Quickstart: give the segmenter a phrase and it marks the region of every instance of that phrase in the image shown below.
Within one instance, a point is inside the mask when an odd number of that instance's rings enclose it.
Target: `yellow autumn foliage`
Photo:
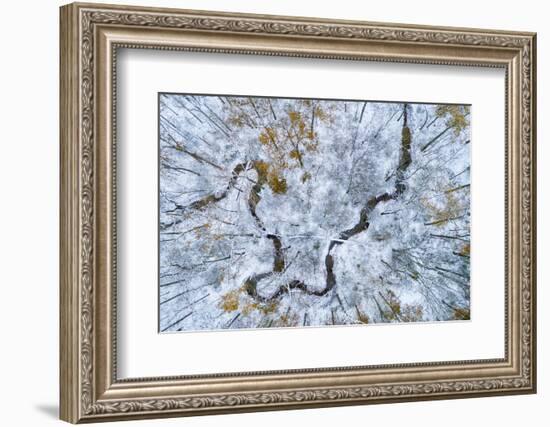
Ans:
[[[459,216],[463,207],[460,202],[460,199],[455,196],[453,192],[444,192],[444,199],[442,205],[437,205],[433,203],[428,199],[421,199],[421,203],[429,214],[431,218],[431,222],[433,222],[435,226],[442,227],[445,225],[446,221]]]
[[[400,317],[401,311],[401,304],[399,300],[395,294],[391,290],[387,290],[385,297],[382,297],[384,301],[389,310],[383,310],[383,316],[386,320],[390,321],[392,320],[396,320],[399,315]]]
[[[456,308],[454,309],[453,310],[453,319],[456,320],[470,320],[470,310],[467,308]]]
[[[259,306],[259,310],[264,314],[269,314],[273,313],[277,310],[278,306],[278,302],[276,301],[272,301],[265,304],[263,304]]]
[[[464,128],[468,127],[469,123],[467,119],[469,112],[469,106],[449,105],[439,105],[436,110],[436,115],[439,117],[443,117],[448,116],[446,123],[446,125],[453,128],[457,136]]]
[[[239,307],[239,296],[240,290],[236,289],[228,292],[222,296],[222,301],[221,299],[220,307],[226,312],[236,311]]]
[[[286,314],[281,315],[277,322],[279,326],[286,327],[291,326],[295,326],[297,325],[299,321],[299,317],[297,313],[291,312],[289,312]]]
[[[242,315],[248,316],[249,315],[256,310],[264,315],[273,313],[277,310],[278,306],[277,301],[273,301],[266,303],[262,303],[255,301],[250,301],[242,306],[242,312],[241,310]]]
[[[243,306],[241,311],[242,315],[247,316],[252,312],[257,309],[258,309],[259,305],[259,303],[257,302],[249,302]]]
[[[301,158],[301,155],[299,150],[295,149],[293,150],[291,150],[289,154],[290,158],[295,159],[297,160]]]
[[[317,106],[315,109],[315,117],[324,122],[328,122],[330,121],[330,117],[321,107]]]
[[[258,181],[263,182],[267,181],[267,177],[269,172],[269,165],[267,162],[259,160],[255,162],[255,168],[258,174]]]
[[[270,144],[270,143],[274,144],[276,143],[277,135],[277,131],[271,127],[266,127],[265,126],[264,131],[262,131],[259,136],[259,141],[264,145]]]
[[[286,178],[281,177],[276,171],[271,170],[268,177],[268,184],[272,191],[277,194],[285,194],[287,191],[287,183],[285,179]]]
[[[370,321],[370,319],[367,314],[364,313],[356,306],[355,305],[357,316],[358,321],[364,324],[368,324]]]

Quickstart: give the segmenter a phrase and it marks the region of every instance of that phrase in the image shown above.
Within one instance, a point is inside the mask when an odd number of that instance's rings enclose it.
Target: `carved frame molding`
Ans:
[[[535,293],[536,277],[535,88],[535,34],[510,32],[253,15],[86,4],[73,4],[61,7],[61,241],[61,309],[61,419],[74,422],[323,406],[536,392]],[[268,372],[168,378],[148,378],[124,381],[116,380],[116,241],[116,153],[113,148],[116,125],[116,50],[122,47],[347,59],[439,64],[504,67],[507,73],[506,166],[506,231],[507,287],[505,359],[493,360]]]

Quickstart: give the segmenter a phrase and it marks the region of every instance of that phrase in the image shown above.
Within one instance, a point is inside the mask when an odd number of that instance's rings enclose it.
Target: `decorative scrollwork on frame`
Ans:
[[[365,400],[377,398],[392,397],[402,397],[424,395],[442,395],[451,393],[462,392],[488,391],[498,389],[510,389],[524,387],[526,379],[511,379],[505,380],[469,381],[403,385],[360,387],[362,388],[339,388],[312,390],[259,393],[250,393],[183,398],[179,399],[152,399],[95,404],[89,408],[89,413],[95,415],[113,413],[125,413],[149,411],[159,411],[182,410],[245,406],[250,405],[274,405],[297,402],[319,402]]]

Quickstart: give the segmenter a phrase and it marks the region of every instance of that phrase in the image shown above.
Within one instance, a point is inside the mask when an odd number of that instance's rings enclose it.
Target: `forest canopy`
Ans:
[[[159,148],[160,331],[173,331],[337,325],[401,322],[463,320],[470,319],[470,106],[460,105],[176,94],[159,94]]]

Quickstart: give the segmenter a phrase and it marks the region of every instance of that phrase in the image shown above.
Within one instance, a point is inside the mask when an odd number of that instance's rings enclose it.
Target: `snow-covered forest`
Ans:
[[[365,324],[375,323],[462,320],[470,319],[470,106],[457,105],[173,94],[159,94],[160,178],[159,212],[160,251],[160,331],[174,331]]]

